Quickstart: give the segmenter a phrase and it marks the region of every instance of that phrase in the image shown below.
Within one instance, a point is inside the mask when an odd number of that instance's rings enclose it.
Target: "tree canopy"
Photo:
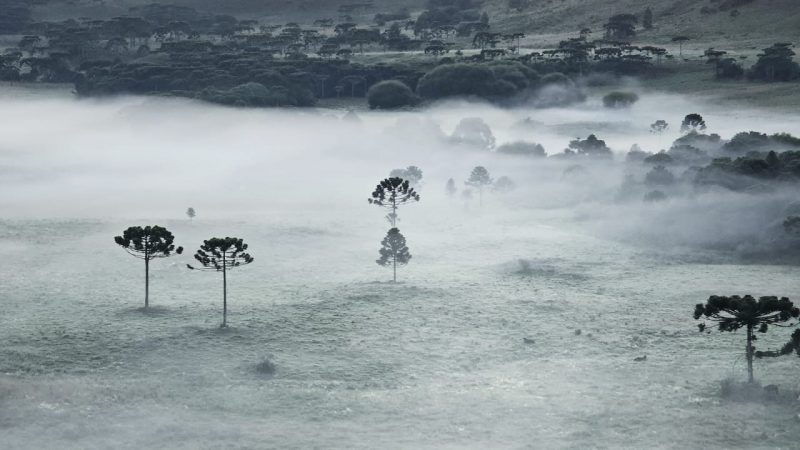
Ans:
[[[766,333],[770,325],[778,326],[800,315],[800,311],[787,297],[764,296],[757,300],[749,295],[741,296],[710,296],[705,304],[697,304],[695,308],[694,317],[697,321],[702,318],[704,322],[697,325],[700,331],[706,331],[706,321],[715,322],[719,331],[732,332],[745,327],[747,331],[747,341],[746,354],[748,365],[748,381],[753,382],[753,365],[754,347],[752,343],[756,339],[752,332]]]

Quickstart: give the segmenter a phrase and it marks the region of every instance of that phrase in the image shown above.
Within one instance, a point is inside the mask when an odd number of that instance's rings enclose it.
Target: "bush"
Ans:
[[[517,88],[513,83],[503,80],[498,80],[494,72],[488,66],[464,64],[441,65],[426,74],[419,80],[417,91],[419,95],[425,98],[433,99],[462,96],[463,97],[476,96],[487,99],[510,96],[516,92]]]
[[[639,100],[639,98],[637,94],[630,92],[622,92],[616,91],[610,93],[603,97],[603,103],[606,108],[627,108],[631,106]]]
[[[571,79],[562,73],[558,72],[554,72],[544,75],[541,79],[542,85],[558,85],[568,87],[570,87],[574,84]]]
[[[416,96],[406,84],[397,80],[389,80],[380,82],[370,87],[367,93],[367,101],[371,109],[393,109],[415,105],[418,100]]]

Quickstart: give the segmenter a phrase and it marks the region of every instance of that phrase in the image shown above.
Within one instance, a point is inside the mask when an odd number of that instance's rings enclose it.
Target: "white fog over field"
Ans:
[[[449,102],[410,112],[355,111],[359,119],[346,118],[344,109],[236,109],[177,99],[146,97],[78,99],[62,88],[33,89],[4,85],[0,92],[0,416],[0,448],[166,448],[794,448],[800,440],[797,403],[732,402],[720,398],[721,381],[745,376],[744,333],[699,333],[691,312],[711,295],[800,296],[798,254],[800,244],[785,234],[782,221],[800,211],[796,183],[738,192],[721,188],[692,189],[688,182],[671,188],[665,201],[644,203],[646,166],[624,162],[633,143],[649,153],[671,148],[686,113],[701,113],[711,132],[727,140],[740,131],[800,134],[800,114],[719,105],[705,99],[639,91],[640,100],[629,109],[609,110],[595,96],[572,108],[499,108],[485,103]],[[421,167],[420,202],[400,207],[398,224],[413,256],[392,284],[392,272],[374,263],[388,226],[384,211],[366,202],[376,184],[394,168]],[[539,142],[550,155],[562,152],[572,140],[595,134],[615,152],[614,161],[513,157],[454,143],[448,138],[462,119],[478,117],[489,125],[498,145],[518,141]],[[144,267],[115,244],[113,238],[132,225],[166,225],[186,252],[150,264],[150,310],[142,310]],[[228,273],[228,328],[221,328],[222,276],[185,269],[200,244],[211,236],[243,237],[255,262]],[[796,356],[755,361],[758,381],[800,391]],[[517,189],[463,198],[464,183],[474,166],[485,166],[493,178],[510,176]],[[790,333],[776,328],[757,340],[758,349],[777,349]],[[651,133],[649,125],[661,118],[671,125],[663,135]],[[450,198],[444,190],[449,177],[460,191]],[[184,213],[191,205],[198,213],[191,222]]]

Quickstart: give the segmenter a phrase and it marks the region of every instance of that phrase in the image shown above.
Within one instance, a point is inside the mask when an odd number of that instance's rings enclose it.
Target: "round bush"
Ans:
[[[616,91],[610,93],[603,97],[603,103],[605,107],[610,108],[625,108],[629,107],[639,100],[639,98],[637,94],[630,92],[622,92]]]
[[[498,79],[492,69],[484,65],[470,64],[453,64],[438,66],[423,76],[418,83],[417,91],[421,97],[432,99],[461,96],[465,97],[474,96],[485,98],[507,97],[517,92],[517,87],[509,81]]]
[[[401,81],[393,80],[378,82],[370,88],[367,93],[367,100],[371,109],[393,109],[407,106],[411,106],[417,103],[417,98],[408,86]]]

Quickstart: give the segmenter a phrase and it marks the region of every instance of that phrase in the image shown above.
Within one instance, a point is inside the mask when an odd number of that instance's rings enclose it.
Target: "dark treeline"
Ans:
[[[174,95],[239,106],[309,106],[322,97],[366,97],[372,86],[387,80],[395,82],[374,90],[369,102],[372,108],[393,108],[413,105],[420,101],[456,96],[472,96],[494,101],[526,101],[547,85],[558,85],[575,92],[572,80],[587,73],[608,73],[616,75],[651,75],[670,70],[662,61],[673,57],[662,47],[630,45],[630,39],[635,33],[635,18],[625,14],[610,17],[604,36],[593,40],[591,30],[582,29],[577,37],[564,40],[554,49],[529,53],[519,52],[523,33],[496,32],[478,1],[434,0],[414,20],[407,11],[376,13],[372,24],[357,24],[347,12],[364,8],[358,4],[346,5],[336,18],[319,18],[308,27],[296,23],[272,24],[195,10],[191,7],[155,3],[130,9],[127,15],[105,19],[78,18],[59,22],[34,22],[30,2],[3,0],[6,13],[0,23],[0,34],[20,35],[19,46],[0,55],[0,80],[74,83],[80,95],[104,95],[120,93]],[[794,79],[800,75],[789,44],[781,43],[767,49],[748,73],[749,78],[771,81]],[[355,62],[354,55],[367,52],[421,52],[429,58],[364,64]],[[721,51],[710,49],[705,56],[716,64],[718,77],[744,77],[744,70]],[[567,103],[583,99],[579,94],[559,96],[555,103]]]

